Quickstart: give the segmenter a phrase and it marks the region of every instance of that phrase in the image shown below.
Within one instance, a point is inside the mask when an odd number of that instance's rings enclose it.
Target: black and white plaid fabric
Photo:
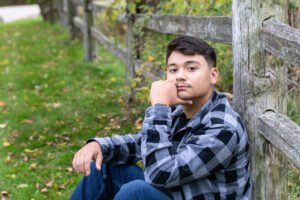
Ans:
[[[168,189],[176,200],[186,199],[213,200],[221,199],[232,200],[251,200],[251,182],[249,160],[249,147],[247,135],[242,121],[239,115],[232,110],[225,96],[220,94],[214,89],[213,93],[210,98],[192,119],[188,122],[186,126],[175,132],[179,117],[183,112],[182,107],[178,106],[172,109],[164,105],[158,104],[147,109],[141,131],[136,134],[121,135],[116,135],[112,137],[100,138],[92,138],[100,143],[103,152],[104,162],[114,164],[135,163],[138,159],[143,159],[145,180],[152,185]]]

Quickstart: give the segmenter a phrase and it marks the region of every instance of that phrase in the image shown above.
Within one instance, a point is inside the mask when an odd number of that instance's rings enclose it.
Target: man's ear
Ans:
[[[211,84],[215,85],[217,83],[218,77],[218,69],[214,67],[213,67],[210,69],[211,73]]]

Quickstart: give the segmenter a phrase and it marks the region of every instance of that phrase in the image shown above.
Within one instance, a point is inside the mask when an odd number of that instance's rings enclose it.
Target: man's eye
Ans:
[[[168,72],[176,72],[178,70],[174,68],[172,68],[168,70],[170,71]]]
[[[192,71],[196,69],[196,67],[192,66],[188,66],[188,68],[186,68],[190,71]]]

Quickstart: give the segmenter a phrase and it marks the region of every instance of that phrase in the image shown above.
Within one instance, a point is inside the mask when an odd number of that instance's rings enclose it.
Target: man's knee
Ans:
[[[151,186],[143,180],[134,180],[132,181],[131,181],[125,184],[121,187],[121,191],[123,189],[126,191],[140,192],[146,190]]]
[[[134,199],[139,199],[138,197],[144,196],[145,192],[148,191],[151,186],[148,184],[143,180],[133,180],[135,181],[131,181],[123,185],[120,189],[120,190],[117,195],[118,196],[116,199],[125,199],[124,197]],[[123,197],[122,198],[117,198],[119,197]]]

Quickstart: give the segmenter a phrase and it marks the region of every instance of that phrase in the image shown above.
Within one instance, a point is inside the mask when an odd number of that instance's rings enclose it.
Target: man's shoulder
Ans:
[[[203,123],[205,120],[207,124],[212,127],[216,127],[216,126],[220,127],[225,127],[234,131],[243,131],[244,129],[244,125],[242,120],[239,114],[235,111],[234,111],[225,95],[220,93],[217,93],[217,97],[213,103],[210,109],[203,118]]]

